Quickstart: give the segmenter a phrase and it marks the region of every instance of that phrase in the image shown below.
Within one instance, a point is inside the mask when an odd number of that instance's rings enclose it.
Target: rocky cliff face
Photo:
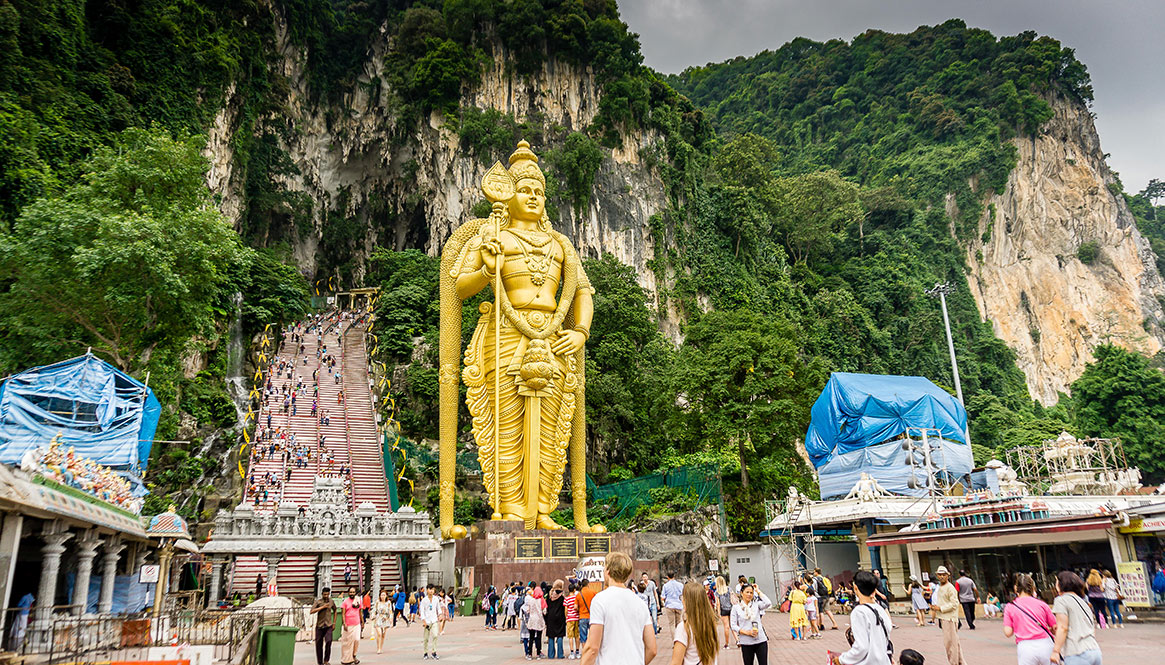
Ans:
[[[276,25],[279,69],[290,85],[285,114],[264,120],[268,126],[282,129],[283,146],[301,174],[281,179],[287,191],[304,192],[314,203],[312,232],[293,232],[292,250],[296,261],[307,274],[315,273],[327,211],[359,220],[365,232],[354,249],[357,256],[367,256],[375,246],[423,249],[435,257],[452,231],[472,217],[471,208],[483,198],[479,183],[489,164],[461,149],[456,132],[436,113],[422,126],[406,129],[416,140],[394,143],[398,119],[390,105],[392,97],[382,76],[389,37],[374,44],[360,80],[337,108],[312,104],[305,72],[305,55],[289,41],[285,26]],[[584,259],[610,253],[636,270],[642,285],[653,298],[658,288],[648,263],[655,255],[648,220],[667,203],[663,182],[640,160],[640,151],[649,148],[659,138],[643,134],[626,137],[623,149],[612,152],[601,165],[587,209],[577,212],[563,205],[555,227],[573,240]],[[590,124],[598,111],[599,93],[591,70],[550,60],[544,63],[540,74],[527,79],[507,73],[506,54],[499,46],[479,85],[463,93],[462,106],[497,109],[522,121],[538,116],[546,126],[577,130]],[[221,208],[238,225],[244,210],[242,186],[233,170],[230,137],[236,127],[235,104],[227,103],[209,131],[208,155],[213,160],[209,184],[222,199]],[[674,320],[664,328],[678,329]],[[535,145],[537,153],[548,147]]]
[[[1055,115],[1034,138],[1015,139],[1020,158],[1003,192],[991,198],[978,227],[982,238],[968,247],[969,285],[983,317],[993,323],[995,334],[1015,350],[1032,396],[1045,404],[1054,403],[1092,358],[1092,350],[1102,343],[1115,343],[1151,355],[1162,349],[1165,339],[1163,328],[1165,288],[1147,241],[1141,236],[1123,199],[1108,188],[1115,180],[1106,165],[1092,118],[1085,107],[1058,97],[1051,100]],[[1095,243],[1100,252],[1088,265],[1077,256],[1081,245]]]

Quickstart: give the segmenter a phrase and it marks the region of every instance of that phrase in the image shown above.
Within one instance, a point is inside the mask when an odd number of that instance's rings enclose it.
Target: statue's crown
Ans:
[[[530,148],[530,144],[525,140],[521,140],[516,150],[509,156],[510,172],[515,182],[523,178],[533,178],[539,181],[545,188],[545,177],[538,165],[539,158]]]

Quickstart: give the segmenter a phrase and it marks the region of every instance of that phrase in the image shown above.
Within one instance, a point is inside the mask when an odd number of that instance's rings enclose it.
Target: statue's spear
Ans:
[[[500,402],[500,312],[502,281],[502,268],[504,261],[504,251],[498,251],[496,255],[493,287],[494,295],[493,315],[494,351],[493,465],[493,486],[492,490],[493,508],[491,520],[501,520],[499,485]],[[492,203],[491,219],[494,223],[494,238],[501,246],[500,235],[500,221],[506,213],[507,202],[515,195],[515,184],[510,172],[498,161],[491,167],[482,180],[482,191]]]

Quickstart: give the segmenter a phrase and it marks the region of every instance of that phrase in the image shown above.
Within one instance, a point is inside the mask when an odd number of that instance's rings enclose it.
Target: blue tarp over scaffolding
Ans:
[[[922,486],[911,488],[909,482],[914,471],[898,439],[905,433],[918,439],[920,428],[927,429],[933,464],[954,479],[972,472],[973,458],[967,439],[967,416],[964,407],[951,395],[923,377],[838,373],[833,373],[811,410],[811,421],[805,440],[807,452],[818,473],[822,499],[839,498],[848,494],[863,472],[869,473],[885,489],[895,494],[920,496],[926,494],[925,472],[917,471]]]
[[[47,447],[52,438],[60,435],[62,444],[73,447],[78,454],[104,465],[140,476],[146,469],[161,411],[160,405],[152,391],[139,381],[90,354],[58,363],[30,369],[15,375],[0,384],[0,463],[19,464],[27,451],[40,447]]]

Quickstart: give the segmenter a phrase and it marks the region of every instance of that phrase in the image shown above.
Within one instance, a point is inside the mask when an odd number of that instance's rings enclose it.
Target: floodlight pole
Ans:
[[[946,303],[945,296],[953,291],[953,288],[949,282],[936,283],[934,287],[925,291],[926,294],[932,297],[938,297],[940,300],[949,353],[952,365],[953,375],[957,398],[962,405],[964,402],[960,379]]]

